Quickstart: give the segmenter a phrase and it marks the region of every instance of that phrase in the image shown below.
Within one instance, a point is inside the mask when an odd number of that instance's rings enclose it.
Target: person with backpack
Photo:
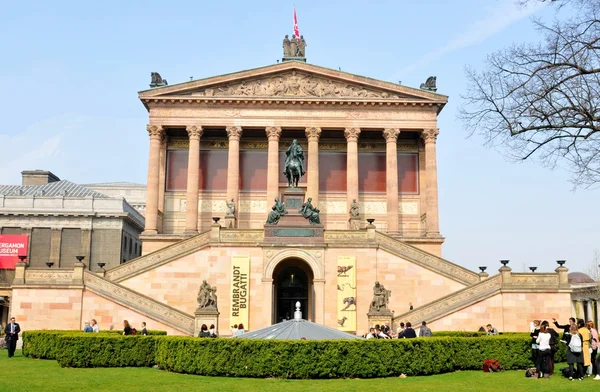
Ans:
[[[572,325],[569,331],[569,335],[565,334],[565,338],[567,341],[567,347],[566,351],[567,355],[567,363],[569,367],[569,380],[578,379],[583,380],[584,369],[583,366],[583,356],[582,352],[583,348],[582,337],[578,332],[576,325]],[[574,367],[575,363],[577,365],[577,369],[575,373]]]

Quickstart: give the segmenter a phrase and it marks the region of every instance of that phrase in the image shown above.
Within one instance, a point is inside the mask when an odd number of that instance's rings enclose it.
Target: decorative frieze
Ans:
[[[267,213],[267,200],[240,200],[239,204],[239,208],[241,213]]]
[[[232,229],[228,230],[220,230],[220,242],[245,243],[251,243],[262,242],[264,237],[264,230],[239,230]]]
[[[38,270],[29,268],[25,270],[25,284],[64,285],[69,285],[73,283],[73,270],[57,270],[59,269],[51,270],[50,269],[44,270]]]

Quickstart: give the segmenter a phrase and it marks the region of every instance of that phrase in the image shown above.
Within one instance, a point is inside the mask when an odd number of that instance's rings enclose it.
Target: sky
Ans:
[[[149,87],[150,72],[157,71],[171,84],[273,64],[281,57],[281,42],[285,34],[292,34],[292,2],[280,1],[112,1],[24,1],[3,3],[0,30],[0,74],[2,78],[0,142],[3,152],[0,162],[0,184],[19,184],[22,169],[45,169],[76,183],[126,181],[146,183],[148,153],[147,114],[136,93]],[[514,272],[522,272],[535,265],[540,272],[555,270],[557,259],[565,259],[571,271],[588,271],[600,246],[599,233],[600,209],[596,208],[600,190],[576,189],[569,183],[570,173],[560,167],[552,171],[533,162],[513,163],[483,144],[481,137],[469,137],[456,116],[466,84],[464,66],[482,69],[486,55],[514,43],[539,40],[539,34],[532,25],[532,17],[551,21],[556,11],[544,4],[519,9],[513,0],[406,1],[295,0],[299,27],[308,44],[306,51],[310,63],[417,88],[428,76],[437,75],[438,92],[449,96],[449,102],[440,115],[437,149],[441,233],[446,237],[442,257],[470,269],[485,265],[492,274],[500,267],[499,259],[509,259]]]

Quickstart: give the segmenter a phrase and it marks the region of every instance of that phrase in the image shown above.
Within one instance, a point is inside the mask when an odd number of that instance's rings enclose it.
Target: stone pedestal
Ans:
[[[236,228],[236,220],[235,216],[227,216],[227,214],[224,218],[224,223],[223,227],[225,228],[232,229]]]
[[[391,326],[393,319],[393,315],[391,311],[389,310],[383,310],[379,312],[371,312],[367,313],[369,327],[373,327],[376,325],[384,325],[386,321],[390,323]]]
[[[285,206],[288,211],[288,214],[291,215],[295,214],[298,215],[298,211],[301,207],[304,202],[305,194],[305,190],[298,188],[288,188],[284,190],[281,199]]]
[[[197,337],[200,332],[202,324],[206,324],[209,329],[211,324],[215,325],[217,335],[219,335],[219,325],[218,321],[220,312],[215,308],[197,308],[195,312],[195,324],[194,337]]]
[[[359,230],[360,228],[360,218],[356,217],[357,218],[350,218],[349,221],[349,230]]]
[[[282,216],[277,225],[264,224],[264,241],[278,243],[313,243],[317,242],[322,243],[324,240],[324,228],[323,224],[310,224],[309,220],[304,217],[298,212],[304,202],[305,197],[305,193],[302,189],[296,188],[287,188],[282,195],[282,200],[288,213]]]

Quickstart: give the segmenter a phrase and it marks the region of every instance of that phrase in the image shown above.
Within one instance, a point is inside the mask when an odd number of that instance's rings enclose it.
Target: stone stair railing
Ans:
[[[192,253],[209,245],[211,232],[209,231],[178,242],[174,244],[135,259],[109,270],[105,274],[105,278],[112,281],[119,282],[151,269],[155,268],[166,263]]]
[[[380,248],[423,267],[463,284],[470,286],[479,282],[480,278],[478,274],[442,258],[433,255],[418,248],[379,232],[376,232],[375,239]]]
[[[194,317],[174,308],[159,302],[151,298],[113,282],[105,279],[91,272],[84,272],[84,278],[85,288],[91,292],[101,296],[107,299],[167,325],[184,333],[190,335],[194,335]]]
[[[428,322],[434,321],[444,316],[487,298],[500,292],[502,287],[502,279],[501,275],[496,275],[477,284],[463,289],[429,303],[414,310],[394,317],[394,325],[404,322],[409,321],[414,325],[424,320]]]

